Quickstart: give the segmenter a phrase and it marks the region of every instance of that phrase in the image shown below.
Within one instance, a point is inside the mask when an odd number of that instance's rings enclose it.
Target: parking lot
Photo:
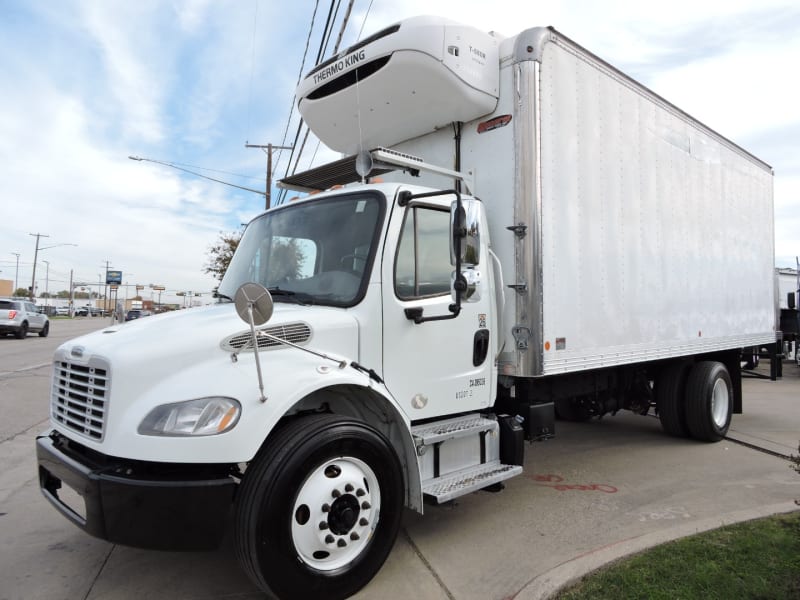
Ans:
[[[797,366],[787,362],[781,381],[745,380],[745,414],[735,415],[729,438],[713,445],[664,436],[657,418],[622,414],[583,424],[558,422],[556,439],[527,447],[525,474],[509,481],[502,493],[475,493],[443,507],[427,507],[424,517],[407,511],[396,546],[380,574],[356,597],[365,599],[396,598],[477,600],[545,597],[563,582],[606,561],[665,540],[740,520],[795,509],[794,499],[800,498],[800,475],[791,470],[785,457],[796,452],[800,430],[800,374]],[[165,553],[120,547],[89,537],[61,517],[39,493],[33,439],[47,427],[50,358],[55,347],[66,339],[107,325],[109,319],[53,319],[49,338],[0,338],[0,405],[6,418],[0,420],[0,448],[4,461],[0,482],[0,600],[188,598],[253,599],[262,597],[236,565],[230,538],[219,551],[202,553]]]

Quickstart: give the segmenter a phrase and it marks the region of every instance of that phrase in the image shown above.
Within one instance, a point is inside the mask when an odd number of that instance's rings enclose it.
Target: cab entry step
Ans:
[[[495,462],[474,467],[454,474],[429,481],[423,485],[423,494],[428,498],[440,504],[461,496],[501,482],[522,473],[523,467],[515,465],[506,465]]]

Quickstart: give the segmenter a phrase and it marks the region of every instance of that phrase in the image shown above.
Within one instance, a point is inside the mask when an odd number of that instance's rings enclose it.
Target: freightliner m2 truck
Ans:
[[[422,17],[406,20],[364,40],[311,71],[297,89],[299,109],[316,136],[344,158],[282,180],[281,186],[310,193],[266,211],[250,221],[221,284],[218,304],[118,325],[65,343],[54,354],[50,430],[36,440],[41,490],[57,509],[86,532],[115,543],[158,549],[211,549],[231,530],[242,567],[263,591],[281,598],[347,597],[370,581],[392,549],[404,507],[417,511],[483,489],[497,490],[525,468],[525,443],[553,436],[555,416],[579,421],[621,410],[657,414],[666,433],[711,443],[725,436],[733,413],[742,411],[741,349],[775,342],[772,168],[552,28],[533,28],[506,39],[442,19]]]

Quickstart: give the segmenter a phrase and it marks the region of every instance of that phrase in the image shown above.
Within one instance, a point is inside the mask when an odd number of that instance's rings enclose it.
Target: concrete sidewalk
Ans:
[[[365,599],[472,600],[545,598],[564,584],[613,559],[673,538],[729,523],[798,508],[792,502],[800,496],[800,478],[785,459],[726,440],[712,445],[664,436],[657,418],[623,414],[583,424],[559,422],[556,439],[527,447],[525,474],[509,481],[503,493],[474,493],[442,507],[427,507],[424,517],[407,511],[397,543],[383,570],[356,598]],[[2,443],[4,462],[0,484],[0,600],[59,599],[113,600],[158,598],[251,600],[262,597],[238,568],[229,539],[220,551],[207,553],[172,553],[138,550],[104,543],[81,532],[53,510],[38,490],[33,439],[46,426],[44,421]],[[800,427],[800,371],[788,363],[781,381],[745,380],[745,415],[735,415],[730,435],[782,454],[796,453]],[[44,368],[40,396],[46,411],[48,371]]]

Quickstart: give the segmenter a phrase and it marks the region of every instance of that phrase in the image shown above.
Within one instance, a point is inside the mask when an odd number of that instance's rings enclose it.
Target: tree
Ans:
[[[30,291],[26,288],[21,287],[16,289],[13,293],[14,298],[15,297],[23,297],[28,298]]]
[[[220,232],[218,240],[209,248],[208,255],[208,261],[203,268],[203,272],[212,275],[220,282],[227,269],[233,255],[241,239],[241,233],[237,232],[232,232],[228,233]]]
[[[305,254],[298,244],[297,239],[282,238],[276,236],[273,241],[270,257],[268,276],[270,282],[278,282],[285,279],[299,279],[302,267],[305,260]]]

